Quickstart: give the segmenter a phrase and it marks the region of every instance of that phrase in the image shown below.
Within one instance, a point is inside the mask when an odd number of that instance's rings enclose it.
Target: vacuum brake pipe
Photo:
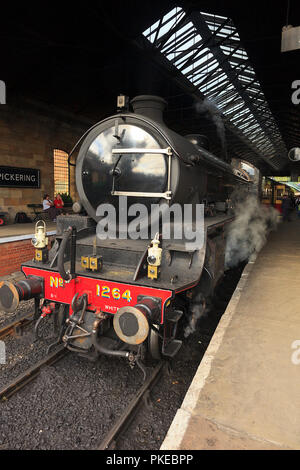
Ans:
[[[65,281],[69,281],[75,277],[76,250],[76,227],[69,227],[64,233],[59,249],[58,254],[57,261],[57,265],[60,275]],[[64,258],[67,245],[70,238],[71,238],[71,246],[70,261],[71,263],[70,272],[65,272],[64,262]]]
[[[98,319],[94,322],[92,331],[91,338],[92,343],[96,350],[100,352],[101,354],[113,356],[124,357],[128,358],[130,354],[130,352],[122,350],[112,350],[99,344],[97,340],[97,336],[98,328],[99,324],[103,321],[102,319]]]

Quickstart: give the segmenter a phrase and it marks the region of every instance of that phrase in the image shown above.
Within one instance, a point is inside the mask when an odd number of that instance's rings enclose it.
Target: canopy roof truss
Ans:
[[[253,155],[266,161],[274,168],[278,169],[285,164],[287,151],[276,122],[270,109],[247,54],[241,43],[238,32],[230,18],[197,11],[188,12],[177,6],[144,31],[143,35],[151,43],[151,47],[162,55],[177,71],[184,83],[189,82],[199,100],[208,99],[220,112],[226,128],[237,136],[248,149],[252,155],[248,160],[253,162]],[[244,153],[240,158],[246,158]]]

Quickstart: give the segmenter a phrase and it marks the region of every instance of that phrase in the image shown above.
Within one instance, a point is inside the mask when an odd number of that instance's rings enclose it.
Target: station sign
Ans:
[[[24,168],[20,168],[5,166],[0,166],[0,187],[35,188],[40,188],[40,169]]]

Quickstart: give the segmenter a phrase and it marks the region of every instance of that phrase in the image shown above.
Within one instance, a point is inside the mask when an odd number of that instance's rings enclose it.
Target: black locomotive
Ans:
[[[36,258],[23,264],[22,269],[27,279],[15,284],[5,282],[0,285],[0,308],[9,311],[15,310],[20,300],[35,298],[37,327],[46,315],[55,315],[61,324],[57,343],[63,342],[68,349],[96,359],[99,354],[126,357],[131,365],[140,364],[148,357],[158,360],[163,356],[174,357],[183,342],[177,336],[179,324],[192,327],[205,308],[205,299],[209,298],[224,272],[225,228],[234,219],[228,210],[229,195],[237,186],[250,184],[234,173],[229,163],[214,156],[205,147],[205,138],[198,135],[181,136],[169,129],[163,122],[164,99],[154,96],[138,96],[131,101],[133,113],[123,109],[124,102],[119,102],[118,113],[96,124],[85,134],[76,162],[76,184],[80,200],[72,208],[78,213],[57,217],[57,235],[54,243],[49,251],[40,226],[40,238],[34,241]],[[204,206],[203,241],[201,246],[192,246],[187,239],[174,236],[179,223],[171,217],[168,222],[170,233],[168,238],[162,237],[162,221],[164,210],[175,203],[183,209],[185,204],[191,204],[193,228],[197,221],[194,209],[200,204]],[[140,216],[138,225],[141,232],[155,222],[158,231],[146,238],[134,239],[125,237],[124,209],[119,202],[126,197],[129,204],[141,204],[148,210],[156,208],[157,213]],[[115,209],[116,219],[116,237],[104,239],[97,235],[97,229],[106,216],[98,207],[104,204]],[[129,221],[134,220],[131,213]]]

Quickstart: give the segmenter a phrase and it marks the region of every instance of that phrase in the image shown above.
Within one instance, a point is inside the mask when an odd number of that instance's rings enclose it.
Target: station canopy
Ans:
[[[281,53],[281,31],[287,21],[297,27],[300,16],[300,2],[290,2],[290,15],[287,19],[287,1],[279,2],[273,5],[257,0],[243,2],[230,0],[153,0],[145,3],[139,0],[87,3],[84,8],[79,4],[72,3],[72,8],[54,0],[49,3],[37,3],[33,9],[22,3],[16,9],[12,2],[3,6],[3,21],[0,32],[2,49],[0,79],[5,82],[7,89],[7,102],[25,111],[25,102],[58,116],[65,111],[71,124],[74,115],[86,128],[116,111],[116,96],[121,93],[133,97],[140,94],[160,95],[169,103],[163,118],[168,126],[183,135],[193,133],[205,134],[210,142],[210,152],[226,160],[239,159],[255,166],[265,175],[284,175],[293,172],[287,154],[289,149],[300,146],[300,105],[291,101],[293,81],[300,80],[300,50]]]
[[[257,155],[266,160],[276,169],[288,154],[276,122],[271,112],[258,79],[242,44],[237,30],[231,18],[198,11],[187,13],[181,8],[176,7],[171,10],[142,33],[160,52],[199,92],[199,99],[209,100],[203,105],[214,114],[220,112],[225,126],[248,142],[249,151],[254,150]]]

